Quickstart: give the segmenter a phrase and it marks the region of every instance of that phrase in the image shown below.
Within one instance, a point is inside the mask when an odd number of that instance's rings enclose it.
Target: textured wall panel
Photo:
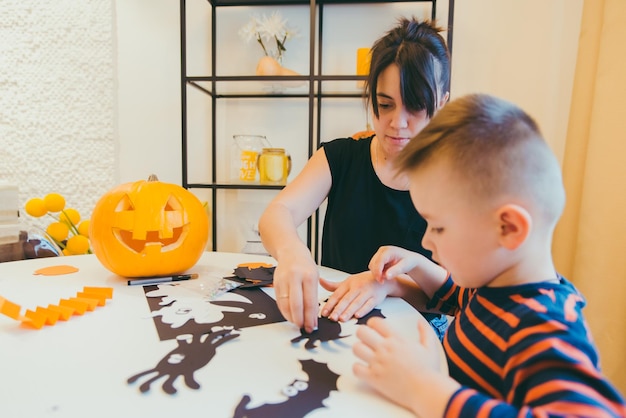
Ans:
[[[115,85],[113,0],[58,0],[47,2],[28,0],[1,0],[0,5],[0,177],[18,186],[21,208],[30,197],[41,196],[53,191],[63,194],[69,206],[76,208],[86,218],[90,216],[92,208],[99,197],[115,184],[116,172],[115,119]],[[24,214],[21,220],[42,226],[42,221],[34,221]]]

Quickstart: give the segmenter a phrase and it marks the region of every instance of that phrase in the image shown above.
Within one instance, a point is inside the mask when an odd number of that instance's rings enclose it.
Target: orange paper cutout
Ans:
[[[89,311],[93,311],[99,304],[99,299],[81,297],[77,296],[69,299],[71,300],[84,303],[87,305],[87,310]]]
[[[86,286],[82,289],[86,293],[101,295],[102,296],[106,299],[111,299],[113,295],[113,288],[109,287],[95,287]]]
[[[0,313],[1,313],[13,319],[19,319],[21,307],[18,305],[0,296]]]
[[[44,315],[46,319],[45,324],[48,325],[55,325],[57,321],[58,321],[60,317],[60,313],[56,311],[50,310],[50,309],[38,306],[35,311]]]
[[[75,300],[74,298],[69,298],[71,299],[62,299],[59,301],[59,305],[62,306],[69,307],[74,309],[74,314],[77,315],[82,315],[87,311],[88,305],[87,303]]]
[[[78,292],[77,294],[77,298],[96,301],[97,302],[97,306],[104,306],[106,303],[106,296],[99,294],[82,292]]]
[[[73,273],[78,271],[79,269],[75,267],[68,265],[58,265],[56,266],[50,266],[39,269],[34,272],[34,275],[44,275],[46,276],[61,275]]]
[[[27,310],[25,314],[25,318],[22,318],[22,322],[31,326],[37,329],[41,329],[46,321],[46,315],[41,312],[37,312],[29,310]]]
[[[236,267],[246,267],[250,269],[251,269],[263,267],[269,268],[274,266],[275,265],[262,262],[248,262],[246,263],[237,264],[239,265]]]
[[[76,296],[68,299],[61,299],[57,305],[50,304],[47,308],[38,306],[35,310],[26,310],[24,316],[20,315],[21,306],[10,301],[0,295],[0,313],[36,329],[40,329],[45,325],[54,326],[58,320],[66,321],[73,315],[82,315],[87,311],[92,311],[98,306],[104,306],[107,299],[111,299],[113,294],[113,289],[104,287],[84,287],[82,292],[77,292]]]
[[[69,319],[73,314],[75,309],[62,306],[54,305],[49,304],[47,308],[49,311],[53,311],[58,313],[59,315],[59,319],[65,321]]]

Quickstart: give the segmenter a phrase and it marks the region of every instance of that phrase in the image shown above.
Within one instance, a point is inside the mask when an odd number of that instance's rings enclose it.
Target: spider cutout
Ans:
[[[177,337],[178,346],[167,354],[154,368],[141,372],[127,379],[127,383],[132,384],[142,377],[155,373],[157,374],[140,385],[139,390],[143,393],[148,392],[151,388],[152,383],[164,376],[168,376],[162,387],[165,392],[171,395],[177,392],[174,384],[178,377],[182,376],[186,385],[192,389],[199,389],[200,385],[194,378],[194,372],[207,365],[215,356],[217,347],[239,336],[238,332],[233,334],[233,329],[223,329],[199,335],[181,335]]]

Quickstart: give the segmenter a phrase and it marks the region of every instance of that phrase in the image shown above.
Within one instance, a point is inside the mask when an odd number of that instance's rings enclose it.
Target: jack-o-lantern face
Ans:
[[[181,273],[195,264],[204,250],[208,239],[208,217],[200,201],[189,191],[177,185],[159,182],[152,177],[147,181],[140,181],[121,185],[106,193],[98,202],[93,212],[90,224],[90,237],[94,252],[103,265],[113,272],[123,276],[136,277],[167,275]]]
[[[113,213],[114,218],[111,224],[113,233],[117,239],[135,253],[164,252],[173,250],[183,242],[189,229],[189,221],[185,209],[179,199],[171,194],[161,205],[153,194],[152,203],[144,199],[133,202],[128,194],[124,194],[118,206]],[[153,210],[157,211],[151,216],[146,216]],[[139,199],[141,196],[136,195]]]

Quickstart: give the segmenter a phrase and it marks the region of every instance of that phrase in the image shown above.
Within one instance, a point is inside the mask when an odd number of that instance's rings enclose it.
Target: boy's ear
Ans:
[[[524,243],[530,232],[532,225],[532,219],[529,212],[521,206],[513,204],[508,204],[499,208],[498,213],[498,219],[500,226],[500,243],[506,248],[510,250],[514,250]]]
[[[438,105],[438,109],[441,109],[448,101],[450,97],[449,91],[448,93],[447,91],[439,101]]]

